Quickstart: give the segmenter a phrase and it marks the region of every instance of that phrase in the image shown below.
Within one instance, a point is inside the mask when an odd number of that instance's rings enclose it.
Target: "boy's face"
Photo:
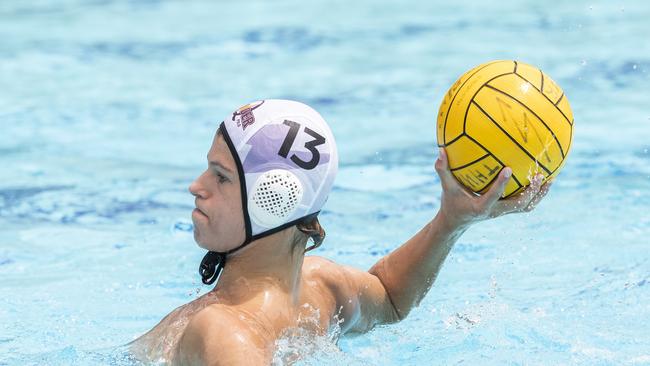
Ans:
[[[217,132],[207,156],[208,162],[208,168],[190,185],[189,190],[195,197],[196,208],[192,213],[192,219],[194,226],[194,239],[200,247],[211,251],[224,252],[239,246],[245,240],[245,233],[239,177],[234,159],[222,135]]]

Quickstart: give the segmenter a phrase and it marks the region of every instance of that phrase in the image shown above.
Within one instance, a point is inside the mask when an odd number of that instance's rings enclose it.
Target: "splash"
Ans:
[[[304,311],[298,318],[298,322],[296,326],[285,330],[275,343],[276,349],[272,362],[273,366],[286,365],[321,365],[362,364],[353,360],[338,347],[337,343],[341,333],[341,324],[343,320],[341,316],[342,306],[333,317],[330,327],[327,331],[323,331],[320,324],[320,310],[315,308],[308,304],[303,304]]]

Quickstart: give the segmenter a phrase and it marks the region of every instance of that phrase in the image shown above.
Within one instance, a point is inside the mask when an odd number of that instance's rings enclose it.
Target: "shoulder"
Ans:
[[[340,271],[340,266],[334,262],[328,259],[322,257],[316,256],[305,256],[302,269],[304,275],[309,277],[326,278],[329,274]]]
[[[333,296],[338,302],[348,291],[353,285],[353,277],[350,272],[351,268],[344,266],[326,258],[315,256],[309,256],[304,259],[302,272],[304,281],[308,283],[310,287],[319,289],[323,295],[327,294]]]
[[[344,266],[326,258],[314,256],[305,257],[303,265],[303,273],[304,279],[312,290],[313,297],[320,298],[322,303],[330,305],[332,315],[338,314],[339,320],[342,320],[341,326],[344,330],[349,325],[355,322],[358,317],[359,310],[359,303],[357,295],[358,284],[355,275],[355,270],[350,267]]]
[[[305,257],[303,265],[303,274],[306,280],[315,280],[320,282],[329,289],[335,292],[339,292],[354,289],[361,283],[373,276],[366,272],[353,267],[339,264],[331,260],[322,257],[314,256]]]
[[[303,272],[307,281],[312,281],[322,290],[320,294],[326,294],[334,301],[336,310],[342,319],[341,327],[343,331],[363,332],[373,328],[377,324],[390,323],[398,320],[394,308],[385,288],[377,276],[353,267],[338,264],[325,258],[311,256],[304,259]]]
[[[322,257],[314,256],[309,256],[304,258],[303,267],[303,275],[306,280],[318,280],[328,287],[333,289],[339,287],[344,284],[348,273],[348,268],[333,261]]]
[[[209,306],[195,314],[188,324],[179,342],[174,364],[193,365],[227,365],[244,363],[254,365],[267,363],[268,352],[265,340],[258,336],[246,321],[245,322],[237,311],[226,305],[215,304]]]

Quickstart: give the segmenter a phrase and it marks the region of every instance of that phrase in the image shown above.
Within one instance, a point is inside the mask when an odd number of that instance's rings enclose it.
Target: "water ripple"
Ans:
[[[0,197],[4,203],[0,208],[16,204],[22,200],[35,196],[44,192],[48,192],[65,190],[69,190],[74,188],[74,186],[66,185],[54,185],[50,186],[37,187],[19,188],[10,188],[0,189]],[[0,209],[0,213],[2,212]]]
[[[300,51],[308,50],[319,46],[328,42],[333,42],[334,40],[323,35],[315,33],[304,27],[276,27],[272,28],[264,28],[245,31],[242,37],[243,41],[251,45],[269,44],[284,48],[287,48]]]

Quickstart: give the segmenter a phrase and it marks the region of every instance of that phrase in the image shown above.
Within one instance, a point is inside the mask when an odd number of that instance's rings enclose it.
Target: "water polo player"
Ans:
[[[189,186],[197,207],[192,214],[195,241],[208,252],[200,265],[200,271],[204,284],[216,284],[211,292],[174,310],[150,331],[131,344],[132,352],[140,359],[182,365],[263,365],[271,363],[276,341],[288,329],[304,326],[298,320],[317,315],[317,321],[310,330],[317,334],[324,334],[338,323],[342,334],[367,332],[376,325],[397,322],[405,318],[427,293],[453,245],[468,227],[474,223],[509,213],[531,211],[548,192],[549,184],[541,185],[541,176],[537,176],[526,190],[517,196],[499,200],[512,172],[509,167],[502,169],[491,188],[482,196],[475,195],[458,183],[449,170],[446,156],[442,148],[435,166],[443,187],[441,205],[435,217],[408,241],[382,258],[367,271],[344,266],[316,256],[305,256],[305,252],[321,244],[326,235],[317,218],[332,187],[338,164],[336,144],[328,125],[316,111],[301,103],[285,100],[265,100],[248,104],[226,117],[219,127],[207,156],[208,168]]]

